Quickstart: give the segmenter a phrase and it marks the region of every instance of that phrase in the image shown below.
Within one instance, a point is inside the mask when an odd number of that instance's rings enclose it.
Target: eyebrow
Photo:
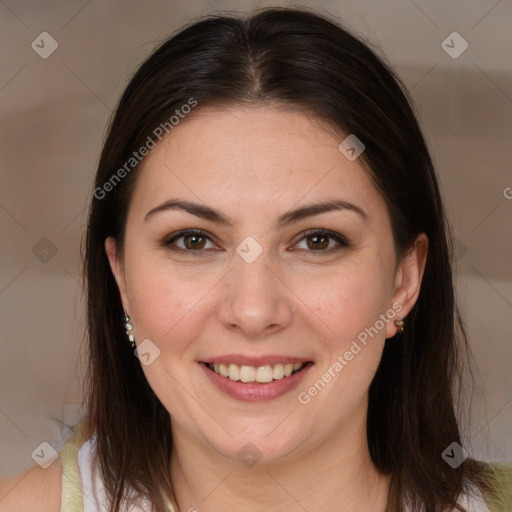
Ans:
[[[285,213],[279,217],[276,223],[276,228],[283,228],[306,218],[327,212],[332,211],[346,210],[354,212],[361,216],[365,222],[368,222],[369,216],[363,209],[356,205],[343,200],[332,200],[324,202],[316,203],[296,208]],[[146,221],[157,213],[165,211],[179,209],[187,212],[200,218],[214,222],[218,224],[230,227],[233,225],[233,221],[222,213],[206,205],[179,199],[171,199],[150,210],[145,216],[144,221]]]

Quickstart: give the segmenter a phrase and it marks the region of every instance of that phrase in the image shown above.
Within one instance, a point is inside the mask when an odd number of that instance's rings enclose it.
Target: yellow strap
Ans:
[[[62,484],[61,505],[60,512],[84,512],[83,495],[81,477],[78,464],[78,453],[81,447],[86,440],[83,436],[83,431],[84,423],[82,421],[73,427],[73,431],[61,451],[60,455],[62,466]],[[175,503],[165,499],[169,512],[177,512],[178,509]]]
[[[489,464],[487,471],[491,483],[492,491],[492,496],[488,496],[489,506],[492,512],[510,512],[512,509],[512,462],[494,462]]]
[[[79,471],[78,462],[78,457],[79,445],[76,441],[76,436],[74,432],[70,437],[61,451],[60,455],[62,466],[62,484],[61,505],[60,512],[83,512],[84,508],[82,494],[81,476]]]

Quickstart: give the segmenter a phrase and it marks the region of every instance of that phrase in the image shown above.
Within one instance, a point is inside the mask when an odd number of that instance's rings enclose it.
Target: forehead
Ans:
[[[356,202],[371,215],[386,215],[384,202],[357,160],[351,162],[337,148],[346,135],[311,114],[272,107],[245,107],[199,108],[186,118],[158,143],[144,161],[134,194],[135,204],[150,208],[172,197],[185,197],[231,211],[236,207],[247,212],[287,209],[297,203],[328,199],[344,199]]]

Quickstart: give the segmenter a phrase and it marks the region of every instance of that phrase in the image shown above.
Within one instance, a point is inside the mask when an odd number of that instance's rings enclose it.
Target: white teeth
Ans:
[[[273,366],[273,378],[277,380],[280,379],[282,379],[284,376],[284,365],[280,363]]]
[[[234,381],[268,383],[274,380],[278,380],[290,376],[293,372],[302,368],[305,363],[285,364],[280,363],[273,365],[263,365],[258,367],[254,367],[245,365],[240,366],[236,364],[219,364],[216,363],[207,365],[218,374]]]
[[[257,368],[256,375],[256,381],[262,383],[267,383],[272,381],[273,379],[273,371],[272,366],[268,365],[264,365]]]
[[[240,368],[240,380],[243,382],[250,382],[255,381],[256,370],[254,367],[246,366],[242,365]]]
[[[287,364],[285,365],[284,366],[284,375],[286,376],[290,376],[293,371],[293,364]]]
[[[232,380],[236,381],[240,380],[240,368],[239,366],[234,364],[230,364],[229,367],[229,372],[228,377]]]

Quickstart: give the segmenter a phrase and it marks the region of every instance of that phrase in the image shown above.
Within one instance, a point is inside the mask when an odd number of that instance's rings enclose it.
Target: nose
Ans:
[[[220,319],[226,329],[238,331],[247,339],[256,340],[277,332],[288,327],[292,321],[293,311],[293,294],[279,275],[277,267],[273,268],[264,251],[254,262],[248,263],[235,254],[233,267],[226,277],[226,287],[219,312]]]

